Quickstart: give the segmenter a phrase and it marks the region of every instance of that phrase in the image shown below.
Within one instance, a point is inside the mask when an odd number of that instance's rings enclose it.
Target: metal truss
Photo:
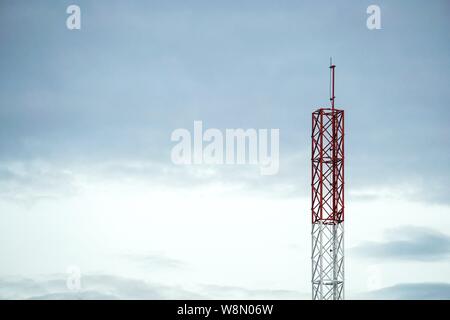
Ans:
[[[312,299],[317,300],[339,300],[344,299],[344,167],[344,110],[334,109],[334,92],[333,94],[333,108],[320,108],[312,113],[312,180],[311,184],[312,192],[312,289]]]

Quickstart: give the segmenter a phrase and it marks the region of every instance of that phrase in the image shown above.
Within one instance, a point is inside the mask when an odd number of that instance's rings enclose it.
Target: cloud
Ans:
[[[401,24],[409,25],[408,33],[415,28],[412,17],[420,17],[425,10],[436,18],[425,26],[429,32],[417,32],[411,43],[400,41],[406,29],[391,30],[382,43],[367,39],[364,28],[354,28],[355,18],[360,16],[357,8],[341,8],[338,15],[326,5],[297,4],[286,6],[262,5],[247,11],[234,4],[199,5],[195,10],[152,3],[135,5],[115,4],[121,8],[103,13],[110,5],[84,3],[83,7],[95,18],[90,30],[75,42],[69,37],[51,0],[36,4],[2,4],[1,16],[2,30],[15,30],[14,36],[3,31],[2,72],[0,91],[0,159],[19,161],[41,158],[76,162],[128,158],[138,161],[168,161],[171,147],[170,132],[179,127],[191,128],[193,119],[202,119],[208,127],[276,127],[282,130],[281,157],[301,150],[305,159],[309,158],[310,112],[316,104],[326,100],[327,67],[323,65],[327,57],[311,53],[329,51],[322,46],[329,35],[324,31],[312,36],[307,32],[297,33],[323,24],[340,25],[342,34],[354,36],[333,39],[338,43],[347,43],[334,53],[341,58],[339,101],[349,113],[347,132],[348,180],[350,188],[391,186],[399,181],[412,185],[413,179],[424,180],[424,186],[410,198],[449,204],[448,137],[448,109],[441,101],[448,101],[448,75],[440,66],[447,62],[449,46],[435,37],[422,36],[431,32],[444,37],[449,23],[439,5],[410,11],[405,15],[400,4],[395,6]],[[280,187],[285,193],[306,194],[310,174],[308,163],[282,164],[280,175],[293,178]],[[423,76],[409,82],[412,63]],[[314,18],[311,13],[328,13],[324,22]],[[255,183],[262,189],[271,179],[256,179]],[[416,50],[409,49],[417,43],[425,44]],[[229,16],[233,17],[233,29],[228,26]],[[363,54],[353,48],[367,47]],[[407,58],[402,54],[406,49],[411,53]],[[341,14],[349,18],[342,24]],[[402,122],[405,113],[411,116]],[[34,44],[30,39],[41,39]],[[303,41],[290,41],[299,37]]]
[[[447,183],[447,179],[443,176],[433,178],[433,182],[431,185],[426,178],[420,178],[411,175],[404,177],[395,176],[388,174],[389,177],[395,177],[395,179],[381,179],[377,176],[378,182],[371,179],[367,179],[367,175],[360,175],[356,178],[350,179],[350,187],[348,191],[348,199],[364,202],[365,201],[388,200],[392,199],[397,200],[407,200],[411,202],[417,202],[448,205],[450,204],[450,199],[448,195],[450,192],[450,184]],[[378,176],[384,177],[386,175],[378,173]],[[368,180],[362,183],[361,178]]]
[[[134,279],[111,275],[89,274],[81,277],[81,289],[78,291],[72,291],[67,288],[66,283],[66,275],[57,275],[32,278],[6,278],[0,279],[0,298],[3,299],[190,299],[203,298],[199,294],[189,291],[177,286],[162,285],[146,281]]]
[[[31,300],[115,300],[119,299],[115,296],[95,291],[84,291],[80,292],[63,292],[47,294],[36,296],[28,298]]]
[[[270,289],[250,289],[234,286],[206,285],[202,287],[202,292],[206,295],[212,297],[216,299],[228,299],[231,297],[235,299],[310,299],[310,295],[311,294],[292,290]]]
[[[393,299],[404,300],[425,300],[429,299],[444,300],[450,299],[450,284],[446,283],[403,283],[388,287],[366,293],[361,296],[364,299],[385,299],[389,300]]]
[[[137,264],[142,267],[151,269],[156,268],[166,269],[167,268],[180,268],[186,265],[183,261],[168,257],[162,254],[126,254],[121,256],[132,262]]]
[[[95,182],[130,182],[134,184],[143,184],[147,187],[154,186],[158,188],[187,189],[210,187],[216,187],[231,192],[263,193],[275,197],[299,197],[307,191],[307,180],[299,185],[298,181],[302,181],[298,175],[290,175],[290,166],[299,158],[290,156],[282,159],[288,166],[281,169],[279,174],[274,176],[262,176],[257,166],[251,165],[227,166],[183,166],[151,160],[141,161],[129,159],[118,159],[106,161],[82,162],[75,163],[69,161],[65,162],[40,160],[30,161],[14,161],[0,162],[0,199],[10,201],[32,205],[41,200],[75,196],[82,192],[84,188]]]
[[[98,299],[102,300],[129,299],[294,299],[309,298],[309,295],[295,291],[278,289],[249,289],[235,286],[201,285],[189,290],[177,285],[163,285],[152,282],[112,275],[90,274],[81,276],[81,288],[78,292],[69,290],[66,285],[66,275],[59,274],[57,275],[49,275],[32,278],[8,277],[0,279],[0,299],[66,299],[73,300]]]
[[[410,260],[417,261],[434,261],[447,259],[450,255],[450,237],[444,234],[429,228],[408,226],[404,226],[398,228],[392,229],[385,233],[387,240],[382,242],[365,242],[358,246],[350,249],[360,257],[372,259]]]
[[[51,163],[40,161],[16,161],[12,162],[0,162],[0,199],[21,203],[29,204],[33,204],[42,199],[56,199],[76,194],[77,190],[75,183],[74,174],[64,166],[55,166]]]

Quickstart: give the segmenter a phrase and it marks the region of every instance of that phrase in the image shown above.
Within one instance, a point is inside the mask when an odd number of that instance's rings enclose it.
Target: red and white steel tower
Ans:
[[[312,172],[311,193],[312,201],[312,300],[344,300],[344,110],[335,109],[335,94],[334,90],[335,66],[330,62],[330,96],[331,108],[320,108],[312,113]]]

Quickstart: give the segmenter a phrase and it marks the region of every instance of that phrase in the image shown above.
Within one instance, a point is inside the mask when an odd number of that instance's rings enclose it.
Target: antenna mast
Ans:
[[[311,185],[312,239],[312,300],[339,300],[344,299],[344,110],[335,109],[335,90],[334,86],[335,80],[335,66],[330,58],[330,96],[331,108],[319,108],[312,113],[312,130]]]
[[[334,88],[335,76],[335,67],[336,67],[332,62],[332,58],[330,56],[330,75],[331,81],[330,79],[331,93],[330,95],[331,107],[334,112],[334,104],[335,96],[334,92],[335,92]]]

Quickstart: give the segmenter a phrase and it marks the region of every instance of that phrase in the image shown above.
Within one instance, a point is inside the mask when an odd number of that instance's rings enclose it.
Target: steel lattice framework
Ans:
[[[335,66],[331,63],[331,108],[320,108],[312,113],[312,181],[311,185],[312,191],[312,300],[339,300],[344,299],[344,110],[334,109],[334,74]]]

